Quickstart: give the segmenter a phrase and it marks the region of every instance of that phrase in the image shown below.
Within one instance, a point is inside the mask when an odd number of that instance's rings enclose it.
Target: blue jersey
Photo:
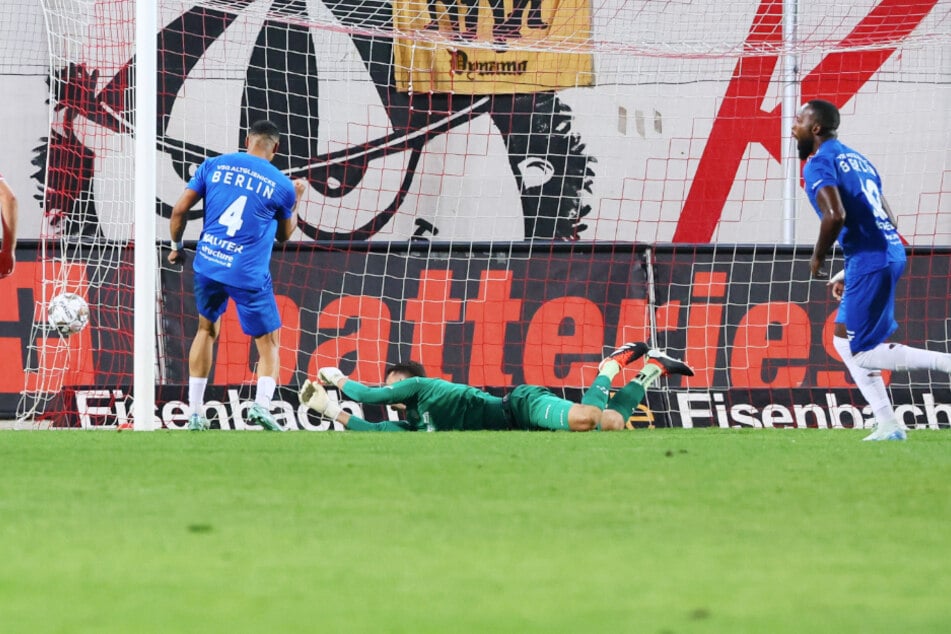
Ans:
[[[820,189],[827,186],[837,187],[844,207],[846,216],[844,225],[837,239],[843,250],[847,274],[858,275],[882,269],[894,262],[904,262],[906,258],[901,240],[883,205],[881,180],[877,171],[868,159],[835,139],[829,139],[820,145],[819,150],[807,162],[803,171],[806,191],[811,203],[821,218],[822,213],[817,202],[817,194]]]
[[[187,186],[204,199],[204,221],[194,263],[194,270],[215,281],[235,287],[253,290],[259,289],[270,283],[270,259],[279,219],[285,219],[291,216],[296,196],[291,180],[265,159],[241,152],[205,159]]]

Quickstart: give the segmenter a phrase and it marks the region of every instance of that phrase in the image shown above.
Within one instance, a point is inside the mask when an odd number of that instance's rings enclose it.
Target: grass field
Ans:
[[[861,431],[657,430],[623,434],[467,433],[424,434],[0,432],[0,632],[507,632],[951,632],[951,432],[914,432],[907,443],[861,443]]]

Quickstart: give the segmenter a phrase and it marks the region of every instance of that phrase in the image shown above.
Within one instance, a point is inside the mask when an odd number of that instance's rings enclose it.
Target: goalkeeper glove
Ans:
[[[318,378],[326,385],[338,386],[338,382],[342,379],[346,379],[346,377],[339,368],[333,367],[325,367],[319,369]]]
[[[336,420],[337,416],[343,411],[340,405],[331,401],[326,391],[319,383],[315,383],[307,379],[301,387],[299,393],[300,401],[305,404],[311,409],[331,420]]]

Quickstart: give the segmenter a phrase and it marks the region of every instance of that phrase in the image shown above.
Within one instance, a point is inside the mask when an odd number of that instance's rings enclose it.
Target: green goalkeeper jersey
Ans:
[[[384,387],[370,387],[349,379],[342,390],[346,397],[362,403],[385,405],[402,403],[407,407],[405,423],[399,424],[401,428],[411,431],[432,431],[507,430],[512,428],[509,416],[503,406],[503,400],[476,388],[435,378],[412,377]]]

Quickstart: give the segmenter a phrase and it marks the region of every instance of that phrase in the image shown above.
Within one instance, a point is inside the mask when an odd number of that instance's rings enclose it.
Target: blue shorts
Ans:
[[[847,276],[845,292],[841,301],[835,322],[845,324],[852,354],[872,349],[887,340],[897,329],[898,325],[894,317],[895,289],[905,267],[905,262],[895,262],[882,269],[866,274],[854,276]]]
[[[256,338],[279,329],[281,322],[270,278],[265,287],[257,290],[249,290],[224,284],[194,272],[194,294],[199,315],[215,323],[226,310],[229,297],[234,300],[242,330],[247,335]]]

